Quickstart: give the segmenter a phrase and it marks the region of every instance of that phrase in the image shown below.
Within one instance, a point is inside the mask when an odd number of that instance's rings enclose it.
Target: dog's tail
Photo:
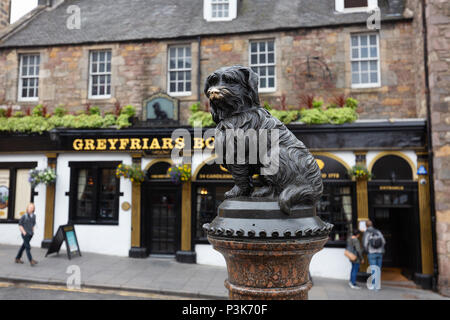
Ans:
[[[305,171],[303,175],[299,181],[296,181],[292,184],[288,185],[281,193],[279,197],[279,205],[281,210],[286,213],[289,214],[292,207],[299,204],[312,205],[316,203],[321,197],[323,190],[323,186],[320,169],[314,157],[310,154],[309,154],[303,158],[301,164],[299,164]]]

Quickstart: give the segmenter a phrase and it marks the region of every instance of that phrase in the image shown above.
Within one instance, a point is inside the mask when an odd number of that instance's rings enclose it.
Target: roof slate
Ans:
[[[0,47],[44,46],[74,44],[128,41],[150,39],[164,39],[226,34],[265,32],[284,29],[307,28],[359,23],[365,23],[369,15],[365,13],[340,14],[334,11],[334,0],[238,0],[238,14],[235,20],[227,22],[208,22],[203,19],[203,0],[67,0],[55,8],[45,10],[6,37],[0,45]],[[402,15],[403,9],[403,0],[379,0],[383,21],[404,19]],[[69,30],[66,26],[66,22],[69,16],[66,9],[71,5],[77,5],[81,10],[81,30]]]

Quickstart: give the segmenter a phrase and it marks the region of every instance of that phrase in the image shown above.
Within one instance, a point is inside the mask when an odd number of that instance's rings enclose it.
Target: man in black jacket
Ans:
[[[22,264],[24,263],[21,259],[24,250],[25,250],[29,261],[32,267],[38,263],[32,259],[30,242],[34,234],[34,228],[36,224],[36,218],[34,213],[35,207],[33,203],[30,203],[27,207],[26,214],[23,215],[19,221],[19,229],[22,235],[23,243],[16,257],[15,263]]]

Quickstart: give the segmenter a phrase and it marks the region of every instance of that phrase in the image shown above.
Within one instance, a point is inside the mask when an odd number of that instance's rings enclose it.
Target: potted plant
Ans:
[[[177,165],[171,166],[168,170],[168,174],[170,177],[172,182],[176,184],[187,182],[191,179],[191,166],[186,164],[180,164],[182,165]]]
[[[361,165],[354,165],[349,171],[349,175],[350,177],[354,177],[357,180],[370,180],[373,176],[365,166]]]
[[[38,170],[36,169],[30,170],[29,177],[29,181],[31,184],[33,188],[34,188],[40,184],[50,185],[55,183],[57,177],[55,169],[51,168],[47,168],[43,170]]]
[[[130,180],[133,183],[141,184],[145,179],[145,174],[143,170],[138,166],[134,164],[132,165],[127,165],[121,164],[117,167],[116,172],[116,177],[118,178],[123,177]]]

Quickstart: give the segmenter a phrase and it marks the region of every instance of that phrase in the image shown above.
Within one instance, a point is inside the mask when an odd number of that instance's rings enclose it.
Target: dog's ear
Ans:
[[[258,74],[254,72],[251,68],[245,67],[240,67],[240,71],[244,74],[248,88],[250,96],[252,100],[253,104],[259,106],[260,104],[258,93],[259,79],[259,78]]]

